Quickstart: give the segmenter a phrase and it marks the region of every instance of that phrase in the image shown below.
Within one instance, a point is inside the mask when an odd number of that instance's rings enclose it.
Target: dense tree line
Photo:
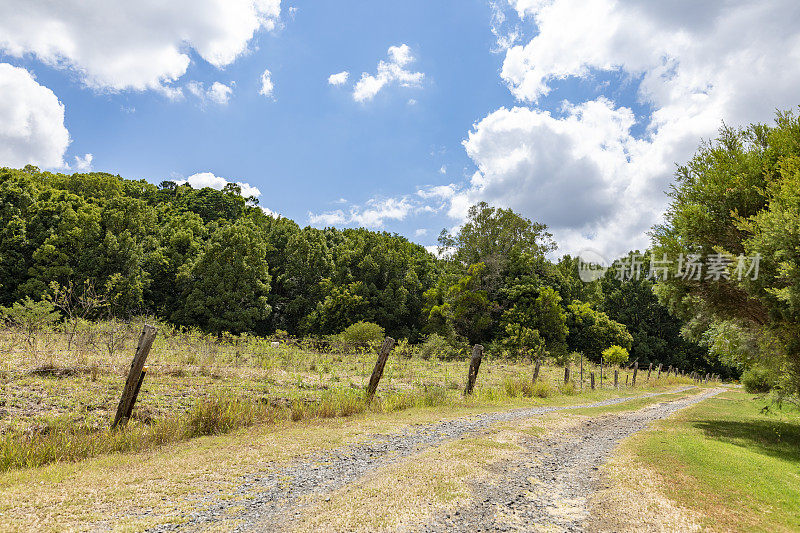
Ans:
[[[399,235],[362,229],[302,228],[290,219],[264,214],[254,198],[243,198],[239,186],[231,185],[220,191],[166,181],[157,186],[104,173],[61,174],[25,169],[0,169],[0,307],[31,297],[34,301],[50,296],[57,287],[92,287],[107,304],[93,311],[123,317],[149,312],[175,324],[216,332],[271,334],[279,330],[298,336],[334,334],[359,321],[378,323],[388,334],[417,343],[433,337],[456,350],[480,341],[493,353],[532,358],[548,355],[564,361],[576,351],[598,362],[603,351],[614,345],[630,350],[630,356],[642,365],[652,362],[697,369],[719,369],[719,364],[708,357],[709,350],[681,335],[683,323],[669,313],[653,293],[653,281],[618,282],[610,271],[601,279],[585,284],[578,276],[578,260],[567,256],[556,262],[549,259],[556,246],[546,228],[511,211],[480,204],[473,206],[464,225],[456,233],[441,232],[439,258]]]

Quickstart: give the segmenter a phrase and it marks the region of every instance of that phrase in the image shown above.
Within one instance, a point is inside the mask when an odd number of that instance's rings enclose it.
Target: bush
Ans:
[[[754,367],[745,371],[741,377],[741,381],[745,389],[748,393],[768,393],[774,386],[776,381],[776,377],[774,373],[768,369],[763,367]]]
[[[602,354],[603,361],[607,364],[623,364],[629,360],[629,353],[627,349],[617,345],[613,345],[603,351]]]
[[[438,358],[439,359],[451,359],[457,357],[458,352],[443,336],[433,333],[427,337],[427,338],[420,348],[420,356],[424,359]]]
[[[552,388],[549,383],[540,380],[533,384],[531,392],[531,397],[548,398],[552,393]]]
[[[347,327],[341,334],[343,341],[349,346],[357,348],[363,348],[380,343],[384,338],[384,329],[376,323],[360,321]]]

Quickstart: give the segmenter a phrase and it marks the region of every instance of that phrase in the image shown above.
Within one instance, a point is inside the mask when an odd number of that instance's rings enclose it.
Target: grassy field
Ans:
[[[773,405],[762,411],[768,403],[738,390],[732,390],[683,411],[657,424],[654,430],[636,435],[626,442],[607,470],[608,481],[617,494],[627,494],[625,499],[641,505],[647,500],[646,509],[618,516],[624,522],[605,524],[609,530],[647,530],[646,516],[661,515],[675,528],[685,530],[736,531],[800,531],[800,410],[789,405],[779,409]]]
[[[486,353],[474,395],[465,399],[462,394],[467,371],[467,360],[423,359],[408,345],[392,352],[375,400],[367,406],[362,393],[374,365],[375,350],[351,350],[288,339],[278,341],[244,335],[216,337],[159,325],[159,333],[147,362],[149,367],[133,417],[125,431],[113,431],[109,428],[143,323],[108,322],[82,325],[72,337],[67,331],[38,331],[34,339],[19,330],[0,330],[0,471],[38,466],[56,461],[72,461],[114,452],[132,452],[204,435],[223,433],[255,424],[341,417],[368,411],[375,413],[400,411],[413,407],[488,407],[530,403],[545,396],[551,402],[568,401],[575,394],[598,396],[618,394],[607,379],[602,391],[589,392],[588,377],[593,365],[584,363],[584,384],[563,385],[563,368],[543,365],[537,386],[531,387],[532,363],[498,359]],[[689,381],[676,377],[646,380],[646,372],[640,372],[637,390],[670,386]],[[623,385],[631,372],[622,370],[620,381]],[[578,368],[573,367],[573,380],[579,376]]]

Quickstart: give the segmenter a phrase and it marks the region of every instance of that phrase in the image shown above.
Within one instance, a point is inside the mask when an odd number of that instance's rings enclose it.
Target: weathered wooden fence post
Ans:
[[[651,374],[653,366],[653,364],[652,362],[649,364],[647,377],[646,381],[650,382],[649,381]]]
[[[679,369],[676,367],[675,366],[674,373],[675,377],[678,377]]]
[[[618,387],[618,377],[619,379],[618,369],[615,369],[614,372],[614,388],[617,389]]]
[[[583,386],[583,380],[584,376],[583,371],[583,355],[581,352],[580,361],[580,387],[582,390]]]
[[[593,372],[590,373],[590,378],[591,390],[595,390],[595,373]]]
[[[473,348],[473,350],[468,373],[468,378],[464,393],[464,395],[468,395],[472,394],[477,376],[483,353],[483,346],[477,343]]]
[[[568,362],[565,366],[564,379],[564,384],[569,383],[570,375],[570,367]]]
[[[669,377],[672,371],[672,366],[671,364],[668,368],[666,375],[668,377]]]
[[[373,398],[376,391],[390,353],[394,345],[394,339],[390,337],[386,337],[381,346],[378,353],[378,357],[366,390],[366,397],[367,403],[370,403]]]
[[[600,369],[600,389],[604,388],[603,387],[603,363],[601,358]]]
[[[533,375],[532,382],[533,383],[535,384],[538,378],[540,370],[541,363],[541,359],[537,359]]]
[[[145,324],[129,371],[112,426],[113,429],[120,424],[125,425],[131,414],[142,382],[144,377],[143,369],[157,332],[156,328],[150,325]]]
[[[632,381],[632,387],[636,387],[636,381],[638,370],[638,359],[634,364],[633,374]]]
[[[625,383],[626,388],[628,388],[629,378],[630,377],[629,374],[626,373],[626,385]]]
[[[662,371],[662,363],[659,363],[658,368],[657,380],[660,380],[660,376]]]

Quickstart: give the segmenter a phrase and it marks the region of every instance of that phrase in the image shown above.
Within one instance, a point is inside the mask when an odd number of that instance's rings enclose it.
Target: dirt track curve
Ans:
[[[586,499],[599,479],[598,467],[621,440],[645,428],[651,423],[720,392],[716,389],[677,400],[657,403],[639,410],[591,418],[577,427],[545,439],[530,437],[521,442],[523,450],[512,458],[490,466],[500,476],[492,476],[496,481],[473,484],[474,501],[455,512],[434,516],[428,524],[413,529],[426,531],[582,531],[586,510]],[[207,494],[197,504],[202,509],[185,517],[182,524],[165,524],[149,530],[155,532],[179,530],[273,531],[291,529],[292,520],[309,501],[316,500],[372,472],[424,450],[465,436],[477,434],[495,424],[528,418],[552,412],[614,405],[633,400],[687,391],[693,387],[683,387],[663,393],[653,393],[572,406],[524,408],[448,420],[387,435],[376,435],[369,441],[310,456],[283,465],[268,465],[261,473],[244,477],[233,492]]]

